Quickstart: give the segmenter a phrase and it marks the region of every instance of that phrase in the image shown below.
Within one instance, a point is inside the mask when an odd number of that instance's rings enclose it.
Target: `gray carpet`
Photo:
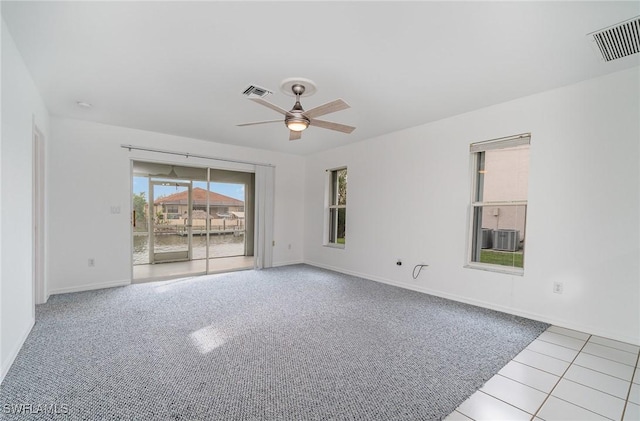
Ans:
[[[546,324],[303,265],[256,271],[247,271],[175,281],[52,296],[48,303],[37,307],[36,324],[0,389],[0,417],[4,419],[269,420],[322,420],[339,419],[362,420],[428,420],[444,418],[544,330]],[[6,405],[31,404],[32,413],[42,404],[40,414],[14,416],[6,413]],[[53,403],[62,415],[45,415]]]

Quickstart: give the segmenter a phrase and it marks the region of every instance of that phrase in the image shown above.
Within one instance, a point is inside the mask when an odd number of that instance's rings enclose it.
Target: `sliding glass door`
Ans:
[[[136,281],[230,271],[254,267],[255,174],[248,172],[182,166],[158,163],[133,161],[132,233],[133,237],[133,277]]]
[[[150,206],[151,206],[149,230],[149,263],[153,264],[157,263],[186,261],[191,260],[192,252],[192,186],[190,182],[178,182],[167,180],[160,180],[150,179],[149,188]]]
[[[245,215],[244,184],[236,184],[211,182],[208,190],[209,198],[210,233],[209,238],[209,257],[214,258],[240,256],[245,255]]]

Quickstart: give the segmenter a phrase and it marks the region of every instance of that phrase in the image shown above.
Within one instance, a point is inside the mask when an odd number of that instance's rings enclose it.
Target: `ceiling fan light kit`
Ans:
[[[300,103],[300,97],[305,91],[305,86],[299,84],[295,84],[290,88],[296,97],[296,102],[294,106],[285,118],[285,124],[289,129],[293,131],[300,132],[304,130],[308,127],[310,123],[310,119],[303,115],[304,111]]]
[[[316,87],[314,83],[308,79],[296,78],[290,78],[283,81],[281,85],[281,90],[290,89],[291,94],[297,99],[291,111],[287,111],[274,104],[259,98],[248,98],[253,101],[269,108],[285,116],[284,123],[290,131],[290,135],[289,140],[297,140],[301,138],[301,132],[311,126],[315,126],[345,133],[351,133],[356,128],[352,126],[315,119],[317,117],[349,108],[351,107],[341,99],[335,100],[309,110],[305,111],[300,102],[300,98],[315,93]],[[283,120],[272,120],[257,122],[240,124],[237,126],[245,126],[278,122]]]
[[[285,121],[286,126],[287,126],[290,130],[299,132],[305,130],[309,125],[309,120],[304,118],[304,117],[297,119],[299,118],[294,118],[292,117]]]

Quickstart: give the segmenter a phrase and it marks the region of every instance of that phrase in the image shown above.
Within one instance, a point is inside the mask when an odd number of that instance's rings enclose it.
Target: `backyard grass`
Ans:
[[[507,266],[514,267],[523,268],[523,252],[505,252],[490,250],[481,250],[480,262],[484,263]]]
[[[343,237],[341,238],[337,238],[337,243],[340,244],[345,244],[345,238]]]

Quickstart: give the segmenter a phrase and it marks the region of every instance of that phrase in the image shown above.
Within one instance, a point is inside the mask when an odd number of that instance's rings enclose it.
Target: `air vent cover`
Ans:
[[[640,52],[640,16],[639,16],[602,30],[594,32],[589,35],[604,61],[610,61]]]
[[[259,97],[261,98],[266,96],[272,93],[273,92],[265,88],[255,85],[250,85],[243,91],[243,95],[245,95],[251,98],[252,97]]]

